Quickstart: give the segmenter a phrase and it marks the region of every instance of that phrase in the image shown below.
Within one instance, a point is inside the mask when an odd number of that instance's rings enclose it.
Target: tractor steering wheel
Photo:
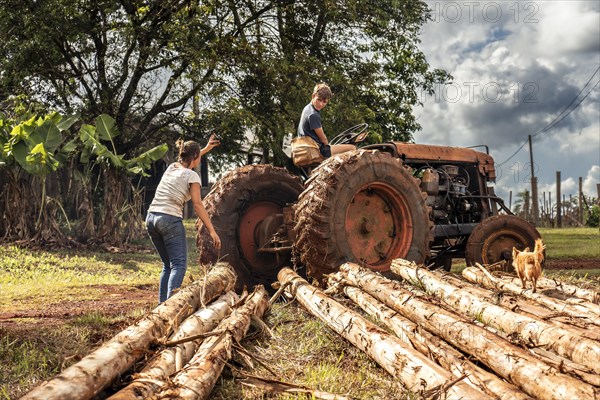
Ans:
[[[355,144],[354,141],[367,129],[368,125],[367,123],[363,123],[354,126],[344,131],[336,136],[328,142],[332,145],[339,144]],[[364,140],[364,136],[361,140]]]

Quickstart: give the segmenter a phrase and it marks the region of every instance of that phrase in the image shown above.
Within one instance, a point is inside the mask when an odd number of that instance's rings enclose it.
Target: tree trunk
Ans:
[[[410,282],[417,282],[425,287],[425,291],[432,293],[450,306],[469,316],[474,317],[488,325],[508,333],[513,333],[520,336],[520,338],[537,346],[545,347],[567,358],[588,368],[596,373],[600,373],[600,343],[579,336],[570,331],[553,326],[543,321],[523,316],[503,308],[481,300],[465,291],[444,282],[429,271],[421,270],[417,271],[414,264],[407,261],[398,259],[392,263],[392,271]]]
[[[592,303],[583,301],[579,298],[579,304],[568,304],[564,301],[561,301],[547,296],[542,293],[534,293],[530,291],[523,290],[521,286],[501,279],[497,279],[493,282],[481,271],[473,267],[469,267],[462,271],[462,276],[470,282],[477,283],[489,289],[497,289],[507,291],[524,297],[529,299],[550,309],[564,313],[576,318],[584,319],[596,325],[600,325],[600,307]]]
[[[453,373],[457,377],[466,376],[465,380],[479,390],[494,398],[501,400],[532,399],[513,385],[490,373],[476,366],[458,351],[441,339],[433,335],[411,321],[401,316],[395,311],[381,303],[368,294],[353,286],[346,286],[344,290],[345,294],[369,314],[377,318],[395,333],[397,337],[431,359],[437,361],[440,365]]]
[[[445,386],[455,378],[450,373],[405,344],[394,336],[384,331],[355,312],[350,310],[331,299],[299,276],[289,268],[283,268],[278,275],[279,281],[284,285],[290,284],[287,290],[308,310],[324,322],[331,328],[354,345],[366,353],[394,377],[400,379],[405,387],[412,391],[423,392],[440,388],[447,391],[445,395],[447,399],[483,399],[488,397],[461,380],[449,388]]]
[[[340,267],[340,273],[347,279],[349,284],[357,286],[388,306],[454,346],[460,350],[473,356],[496,372],[501,377],[512,383],[531,396],[542,399],[593,399],[596,394],[594,388],[566,375],[562,374],[530,355],[527,351],[512,344],[483,328],[468,322],[464,318],[431,303],[420,299],[403,289],[399,283],[390,280],[352,263],[346,263]]]
[[[135,324],[125,329],[99,348],[55,377],[39,386],[23,397],[24,400],[77,399],[88,399],[97,394],[113,380],[127,370],[139,359],[144,355],[152,343],[157,341],[169,334],[171,329],[177,326],[197,309],[200,304],[205,304],[224,292],[231,290],[235,283],[235,274],[230,266],[222,264],[214,267],[203,280],[196,281],[182,289]]]
[[[206,399],[210,395],[215,383],[219,377],[225,364],[232,357],[233,344],[242,340],[249,328],[253,314],[261,318],[268,306],[268,294],[262,285],[258,285],[253,293],[241,307],[233,311],[231,315],[220,323],[214,332],[219,334],[206,339],[202,344],[192,359],[171,381],[173,388],[162,391],[157,394],[156,399]]]
[[[142,192],[134,188],[130,180],[121,171],[109,166],[102,169],[102,175],[104,179],[104,192],[101,216],[99,226],[97,230],[99,233],[96,240],[102,243],[112,244],[117,246],[143,236],[144,228],[144,223],[141,212],[143,204]]]
[[[201,343],[197,341],[191,341],[166,348],[149,361],[140,373],[135,374],[133,382],[109,398],[111,400],[145,399],[149,397],[165,385],[168,377],[181,369],[192,357]],[[214,302],[198,311],[186,319],[177,330],[169,339],[169,341],[177,340],[210,332],[231,312],[231,308],[239,297],[233,292],[227,292]]]
[[[28,241],[35,233],[34,226],[35,222],[37,207],[34,200],[38,197],[32,188],[31,179],[20,167],[14,168],[4,168],[0,170],[3,175],[3,185],[0,191],[0,201],[1,205],[0,223],[4,227],[0,227],[1,241]]]
[[[600,292],[590,289],[586,289],[556,281],[551,279],[543,278],[539,278],[537,282],[539,286],[555,289],[560,291],[568,296],[574,296],[592,303],[596,304],[600,304]],[[513,278],[512,282],[518,281],[518,278]]]
[[[443,274],[442,279],[447,282],[454,285],[481,299],[531,318],[543,320],[555,326],[571,331],[575,334],[594,340],[600,341],[600,330],[596,329],[594,325],[588,322],[553,311],[511,293],[505,292],[495,292],[480,287],[476,287],[464,280],[448,274]]]

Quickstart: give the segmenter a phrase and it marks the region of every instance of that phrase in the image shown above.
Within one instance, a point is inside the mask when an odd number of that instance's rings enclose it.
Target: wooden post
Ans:
[[[524,204],[525,220],[530,221],[530,197],[529,192],[527,189],[525,192]]]
[[[573,221],[573,201],[572,194],[569,194],[569,200],[566,204],[565,214],[566,216],[570,216],[572,221]]]
[[[584,220],[583,219],[583,181],[582,177],[579,177],[579,186],[578,207],[578,214],[579,212],[578,219],[580,224],[583,225]]]
[[[562,212],[561,207],[562,209],[561,198],[561,171],[556,171],[556,194],[557,202],[556,213],[557,211],[556,218],[556,227],[561,229],[562,225]]]
[[[531,184],[532,208],[531,206],[532,216],[531,220],[535,226],[536,224],[537,226],[539,213],[538,204],[537,178],[535,175],[535,171],[533,157],[532,142],[532,138],[529,134],[529,145],[531,172]]]
[[[546,198],[546,192],[543,192],[543,199],[544,207],[543,216],[544,220],[547,220],[548,218],[548,206]]]

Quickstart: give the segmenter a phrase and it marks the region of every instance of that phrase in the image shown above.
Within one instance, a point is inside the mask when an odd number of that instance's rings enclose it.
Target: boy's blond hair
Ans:
[[[313,96],[315,96],[316,95],[318,99],[323,100],[330,100],[333,95],[333,94],[330,88],[327,84],[323,83],[318,83],[314,88],[313,92]]]

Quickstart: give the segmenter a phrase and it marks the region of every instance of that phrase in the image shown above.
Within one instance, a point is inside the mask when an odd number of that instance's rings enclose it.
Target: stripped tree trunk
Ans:
[[[252,314],[261,318],[268,306],[268,294],[263,286],[257,286],[252,294],[242,306],[233,311],[231,315],[222,321],[215,330],[216,335],[212,336],[204,341],[192,359],[182,370],[178,372],[172,380],[172,388],[160,391],[155,398],[160,399],[204,399],[208,397],[221,373],[226,362],[231,358],[233,345],[245,336],[250,326]]]
[[[471,282],[480,284],[485,287],[491,289],[499,289],[520,295],[546,307],[569,315],[573,317],[585,319],[596,325],[600,325],[600,306],[592,303],[583,301],[579,299],[578,304],[567,304],[566,302],[551,298],[541,293],[534,293],[527,290],[523,290],[522,287],[506,280],[498,279],[492,281],[481,271],[473,267],[463,269],[462,276]]]
[[[510,343],[482,327],[467,322],[461,317],[429,302],[421,300],[405,290],[397,283],[352,263],[346,263],[340,267],[340,271],[349,284],[357,286],[388,306],[397,311],[434,334],[440,337],[460,350],[473,356],[496,372],[501,377],[512,383],[531,396],[542,399],[594,399],[597,394],[593,387],[561,373],[535,358],[525,350]]]
[[[532,399],[513,385],[490,373],[476,366],[457,350],[438,337],[433,335],[411,321],[401,316],[395,311],[381,303],[368,294],[353,286],[346,286],[344,290],[345,294],[369,314],[376,317],[389,328],[393,330],[396,336],[422,353],[437,362],[458,377],[467,375],[465,380],[478,389],[492,397],[502,400],[519,400]]]
[[[483,301],[467,292],[443,281],[430,272],[423,270],[418,271],[414,263],[398,259],[392,262],[392,271],[407,280],[424,286],[427,292],[432,293],[450,306],[495,328],[505,332],[519,335],[522,339],[535,345],[548,348],[560,355],[586,367],[596,373],[600,373],[600,343],[577,335],[570,331],[549,324],[543,321],[518,314],[488,302]]]
[[[26,400],[37,399],[41,400],[60,399],[88,399],[97,394],[113,380],[128,369],[145,354],[151,344],[165,337],[170,331],[195,311],[201,303],[207,303],[225,291],[231,290],[235,283],[235,274],[232,268],[225,263],[214,267],[204,279],[193,283],[183,288],[177,293],[156,308],[149,314],[133,325],[125,329],[99,348],[75,364],[69,367],[53,378],[37,387],[22,398]]]
[[[493,291],[479,287],[474,286],[463,279],[447,274],[442,274],[440,278],[446,282],[456,286],[481,299],[531,318],[540,319],[560,328],[572,331],[573,333],[596,341],[600,341],[600,332],[593,324],[574,317],[550,310],[529,300],[520,297],[511,293]]]
[[[538,286],[558,290],[568,296],[574,296],[589,302],[596,304],[600,304],[600,292],[590,289],[581,288],[577,286],[566,284],[562,282],[558,282],[552,279],[544,278],[539,278],[537,282]],[[521,281],[518,278],[508,277],[501,277],[504,279],[508,278],[513,283],[517,283]]]
[[[163,350],[147,363],[140,373],[136,374],[132,383],[109,398],[111,400],[146,399],[165,385],[167,378],[181,369],[193,356],[199,345],[199,341],[189,341]],[[200,335],[211,331],[231,312],[231,308],[239,297],[233,292],[228,292],[205,308],[199,310],[185,320],[169,340],[173,341],[196,335]]]
[[[397,338],[384,331],[355,312],[348,309],[330,298],[303,279],[292,270],[284,267],[278,274],[278,278],[282,285],[288,285],[287,290],[308,310],[324,322],[331,328],[354,345],[366,353],[394,377],[400,379],[409,390],[421,392],[438,388],[447,390],[446,399],[483,399],[488,397],[461,380],[449,388],[444,386],[455,378],[450,373],[405,344]]]
[[[513,311],[518,307],[519,314],[549,320],[545,316],[550,316],[556,313],[538,305],[533,305],[522,299],[516,299],[510,293],[506,296],[492,296],[497,294],[481,288],[472,286],[463,280],[449,276],[448,274],[443,274],[442,277],[445,281],[451,282],[472,294],[479,297],[493,302]],[[537,347],[528,350],[542,361],[556,368],[561,372],[580,379],[592,385],[600,387],[600,375],[591,373],[590,374],[588,369],[573,362],[550,351]],[[600,332],[596,332],[592,329],[585,329],[565,323],[551,320],[549,322],[564,329],[572,330],[574,334],[583,335],[595,340],[600,336]],[[487,327],[487,329],[509,341],[514,339],[510,333],[506,333],[499,330]],[[484,324],[478,324],[484,327]]]

